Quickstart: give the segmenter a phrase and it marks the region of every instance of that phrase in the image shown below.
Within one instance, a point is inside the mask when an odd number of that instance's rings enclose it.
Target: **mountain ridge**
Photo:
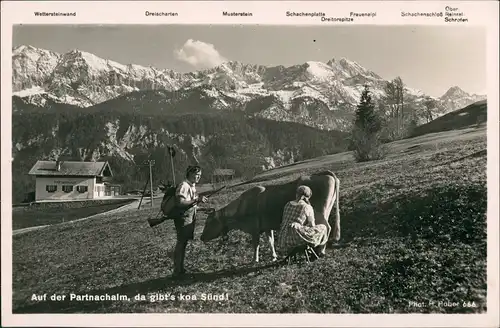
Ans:
[[[220,110],[242,110],[253,115],[274,120],[295,122],[326,130],[348,130],[364,84],[369,85],[376,102],[384,96],[384,87],[387,82],[377,74],[346,58],[330,59],[327,63],[312,61],[286,67],[282,65],[270,66],[243,63],[236,61],[227,61],[213,68],[185,73],[180,73],[170,69],[160,69],[133,64],[121,64],[115,61],[104,59],[86,51],[75,49],[63,54],[24,45],[13,48],[13,96],[18,98],[17,103],[43,108],[53,103],[73,105],[67,109],[71,111],[75,107],[90,108],[120,97],[144,91],[157,90],[172,92],[169,96],[173,102],[198,95]],[[421,110],[425,101],[431,99],[436,102],[435,117],[485,98],[481,95],[471,95],[454,86],[439,98],[427,96],[422,91],[405,87],[405,105]]]

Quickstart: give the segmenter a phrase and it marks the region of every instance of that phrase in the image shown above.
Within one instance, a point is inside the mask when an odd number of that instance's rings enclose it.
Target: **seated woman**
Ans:
[[[310,245],[312,247],[322,246],[319,256],[324,256],[324,249],[328,239],[327,228],[324,224],[315,224],[314,210],[310,204],[309,200],[312,195],[311,189],[304,185],[300,185],[296,191],[296,199],[287,203],[284,208],[283,216],[279,234],[278,248],[286,254],[298,246]]]

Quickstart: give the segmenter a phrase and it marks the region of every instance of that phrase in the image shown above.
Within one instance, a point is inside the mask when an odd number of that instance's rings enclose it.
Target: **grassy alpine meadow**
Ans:
[[[134,201],[133,199],[120,199],[118,200],[102,200],[82,201],[62,202],[58,203],[54,202],[40,203],[33,204],[32,206],[14,207],[13,210],[12,230],[20,229],[67,222],[87,217],[112,210],[122,207]]]
[[[195,240],[187,246],[186,267],[191,274],[182,280],[171,280],[172,254],[175,242],[175,232],[172,220],[150,229],[145,220],[158,212],[159,201],[151,208],[132,210],[105,217],[80,221],[70,225],[59,224],[13,236],[13,313],[115,313],[146,312],[291,313],[478,313],[486,311],[486,127],[479,127],[426,135],[389,144],[389,155],[386,159],[365,163],[355,163],[351,153],[335,154],[268,171],[258,176],[250,183],[227,189],[211,198],[208,207],[222,207],[252,185],[283,183],[304,174],[329,169],[336,173],[340,181],[341,242],[329,244],[327,257],[308,264],[301,261],[292,264],[272,263],[269,247],[263,236],[261,242],[260,264],[251,264],[252,252],[249,236],[232,230],[226,243],[217,240],[204,244],[199,239],[207,215],[200,209]],[[90,301],[86,295],[114,296],[117,300]],[[64,300],[50,300],[53,294],[66,296]]]

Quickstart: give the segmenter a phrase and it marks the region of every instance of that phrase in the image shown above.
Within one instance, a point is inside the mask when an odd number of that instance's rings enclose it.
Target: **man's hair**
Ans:
[[[189,177],[190,174],[195,174],[199,172],[201,172],[201,167],[197,165],[193,166],[189,165],[186,171],[186,178]]]

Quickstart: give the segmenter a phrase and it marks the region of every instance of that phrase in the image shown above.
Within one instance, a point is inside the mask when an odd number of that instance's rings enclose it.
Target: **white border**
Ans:
[[[499,4],[495,1],[389,1],[385,2],[371,1],[348,2],[344,1],[331,2],[321,1],[282,1],[248,2],[226,1],[200,2],[196,1],[134,2],[103,1],[74,2],[56,1],[52,2],[30,1],[1,2],[2,33],[1,66],[2,77],[1,102],[1,165],[2,191],[1,195],[2,267],[2,326],[195,326],[206,327],[210,326],[247,327],[254,326],[327,327],[331,326],[356,327],[384,326],[389,327],[416,326],[435,327],[499,327],[499,267],[499,214],[498,201],[499,197],[498,170],[499,165],[498,146],[499,135],[498,76]],[[402,315],[388,314],[305,314],[298,315],[256,314],[112,314],[96,315],[90,314],[52,315],[46,314],[12,315],[12,235],[11,216],[12,212],[11,147],[11,88],[12,24],[223,24],[302,25],[330,26],[363,24],[386,25],[441,25],[448,27],[454,25],[444,22],[442,18],[405,18],[400,16],[400,11],[444,11],[445,6],[459,7],[469,19],[468,25],[485,26],[487,30],[488,128],[487,160],[488,190],[488,254],[487,258],[488,292],[488,314],[468,315],[409,314]],[[350,11],[366,12],[377,11],[377,18],[358,19],[352,23],[322,23],[318,17],[286,17],[284,12],[291,11],[325,12],[326,16],[347,17]],[[35,17],[33,11],[78,12],[77,17]],[[179,17],[144,17],[144,10],[155,11],[174,11],[179,13]],[[253,11],[254,17],[221,17],[222,10],[231,11]]]

